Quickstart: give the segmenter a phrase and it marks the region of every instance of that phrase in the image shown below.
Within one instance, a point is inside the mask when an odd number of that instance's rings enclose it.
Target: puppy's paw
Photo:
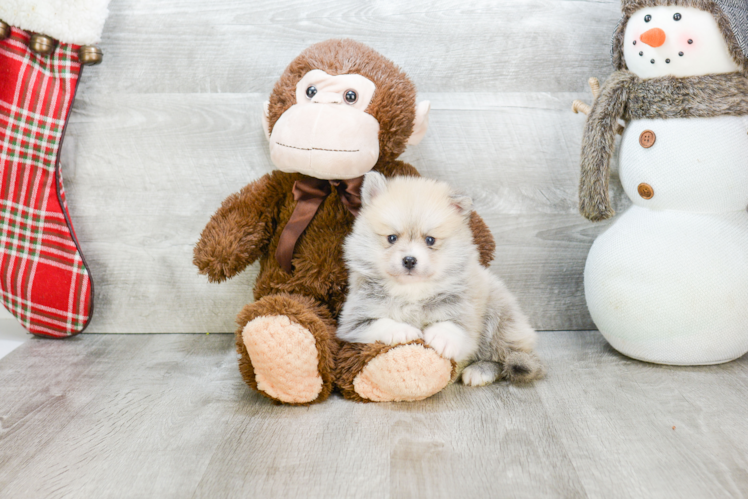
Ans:
[[[461,376],[462,381],[464,385],[475,387],[484,386],[494,382],[501,376],[501,367],[498,363],[487,361],[479,361],[465,368]]]
[[[422,332],[417,328],[404,323],[397,323],[390,331],[390,337],[386,343],[391,344],[389,345],[403,344],[422,338]]]
[[[451,323],[446,322],[442,323],[437,323],[426,328],[423,333],[424,341],[438,353],[445,358],[452,359],[459,361],[464,357],[464,342],[465,332],[459,327]]]
[[[529,353],[521,351],[512,351],[506,358],[504,362],[504,367],[503,374],[506,379],[513,383],[527,383],[542,378],[546,372],[540,360],[535,353]]]

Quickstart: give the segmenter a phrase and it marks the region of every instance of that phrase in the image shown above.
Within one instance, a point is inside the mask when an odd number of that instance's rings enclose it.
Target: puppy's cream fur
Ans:
[[[440,354],[466,367],[461,376],[466,385],[486,385],[502,377],[521,383],[542,376],[542,366],[533,351],[537,336],[504,283],[480,264],[478,251],[473,241],[469,225],[472,204],[469,198],[455,195],[446,183],[416,177],[396,177],[388,180],[380,174],[373,172],[366,175],[362,191],[362,210],[345,245],[345,258],[349,271],[349,294],[339,319],[337,337],[350,342],[399,344],[421,338]],[[410,268],[405,265],[407,257],[416,261]]]

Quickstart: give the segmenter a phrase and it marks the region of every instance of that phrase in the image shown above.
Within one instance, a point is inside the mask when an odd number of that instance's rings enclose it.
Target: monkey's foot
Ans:
[[[312,303],[306,304],[306,297],[280,296],[271,296],[249,305],[239,315],[239,323],[246,325],[238,330],[236,335],[237,349],[240,355],[240,370],[246,383],[265,396],[277,402],[289,404],[309,404],[325,400],[332,390],[332,363],[337,344],[330,336],[332,326],[319,316]]]
[[[289,403],[308,403],[316,399],[322,389],[323,381],[317,369],[318,355],[313,335],[300,325],[292,322],[285,316],[261,316],[248,323],[243,330],[242,337],[252,364],[258,390],[279,401]]]
[[[412,401],[424,400],[446,387],[455,374],[457,364],[447,359],[443,358],[421,340],[417,340],[406,344],[390,346],[378,342],[373,344],[361,344],[347,343],[342,346],[338,355],[337,382],[342,393],[346,398],[364,402]]]

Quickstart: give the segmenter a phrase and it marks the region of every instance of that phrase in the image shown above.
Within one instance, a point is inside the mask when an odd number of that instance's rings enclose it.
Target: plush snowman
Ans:
[[[608,193],[609,167],[620,119],[626,123],[619,149],[619,176],[625,192],[633,203],[593,244],[586,263],[584,279],[588,310],[600,331],[615,349],[633,358],[657,363],[683,365],[714,364],[732,360],[748,352],[748,129],[748,0],[623,0],[623,17],[613,37],[612,57],[617,70],[602,87],[588,117],[583,140],[581,164],[580,211],[593,222],[613,216]]]

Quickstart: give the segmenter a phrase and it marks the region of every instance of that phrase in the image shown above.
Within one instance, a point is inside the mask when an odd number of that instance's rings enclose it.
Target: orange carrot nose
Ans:
[[[658,28],[654,28],[647,31],[641,35],[641,41],[653,47],[659,47],[663,45],[666,39],[666,34],[662,29]]]

